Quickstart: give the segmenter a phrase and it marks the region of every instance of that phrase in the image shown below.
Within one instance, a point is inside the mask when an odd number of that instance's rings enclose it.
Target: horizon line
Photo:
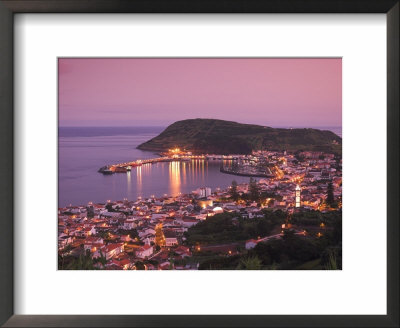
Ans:
[[[146,127],[167,127],[173,124],[169,124],[167,125],[75,125],[77,126],[71,125],[59,125],[58,128],[125,128]],[[242,124],[257,125],[265,127],[278,128],[342,128],[342,125],[334,125],[314,126],[292,125],[266,125],[247,123],[239,123]]]

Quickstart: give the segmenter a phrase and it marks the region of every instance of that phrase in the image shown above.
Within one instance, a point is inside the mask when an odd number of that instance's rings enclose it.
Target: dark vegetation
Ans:
[[[94,265],[99,263],[100,267],[104,267],[106,263],[106,258],[102,253],[99,259],[93,259],[88,249],[85,253],[82,248],[78,255],[74,256],[59,254],[58,259],[58,265],[59,269],[64,270],[95,270],[100,268]]]
[[[285,213],[281,211],[272,212],[267,210],[263,212],[264,216],[262,218],[252,219],[244,219],[239,215],[231,213],[226,213],[218,214],[205,220],[190,228],[188,230],[185,234],[187,244],[192,246],[200,243],[201,245],[212,244],[220,244],[232,242],[242,241],[253,238],[270,234],[275,227],[283,223],[286,217]]]
[[[258,243],[254,249],[246,250],[244,246],[244,241],[252,238],[263,237],[271,234],[286,219],[286,213],[278,210],[273,212],[264,210],[264,218],[243,219],[237,215],[229,213],[218,214],[190,228],[185,235],[187,239],[187,244],[194,247],[193,257],[187,260],[200,263],[199,270],[224,270],[243,269],[250,270],[263,269],[272,270],[276,269],[319,270],[334,270],[342,268],[342,214],[340,210],[323,213],[318,211],[311,211],[294,213],[291,219],[292,226],[299,230],[306,229],[306,235],[296,234],[293,229],[285,230],[282,238]],[[236,242],[237,246],[235,253],[205,251],[206,245],[222,245]]]
[[[281,150],[296,151],[305,150],[341,153],[341,138],[330,131],[314,129],[291,129],[273,128],[249,124],[242,124],[236,122],[212,119],[190,119],[176,122],[169,126],[160,134],[156,137],[136,147],[143,150],[160,151],[166,151],[171,148],[179,147],[195,153],[222,154],[249,154],[254,150]],[[333,145],[333,140],[337,143]]]

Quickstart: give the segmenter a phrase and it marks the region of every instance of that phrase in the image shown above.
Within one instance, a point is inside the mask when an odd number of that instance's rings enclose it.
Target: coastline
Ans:
[[[269,178],[273,178],[274,176],[275,175],[263,174],[257,174],[247,173],[235,172],[227,170],[226,170],[222,167],[220,167],[220,172],[222,173],[239,176],[248,177],[252,177]]]

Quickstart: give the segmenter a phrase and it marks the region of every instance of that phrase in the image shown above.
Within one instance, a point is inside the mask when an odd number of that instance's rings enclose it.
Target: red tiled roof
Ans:
[[[122,266],[130,264],[130,260],[126,258],[127,259],[117,260],[119,259],[114,259],[113,258],[112,263],[117,265]]]
[[[178,246],[174,251],[179,254],[180,253],[186,253],[190,252],[189,248],[181,245],[182,246]]]
[[[146,245],[143,246],[138,249],[137,251],[141,252],[147,250],[151,248],[152,246],[146,244]]]
[[[105,247],[105,251],[108,252],[109,252],[117,248],[122,246],[124,244],[117,243],[119,244],[110,244]]]

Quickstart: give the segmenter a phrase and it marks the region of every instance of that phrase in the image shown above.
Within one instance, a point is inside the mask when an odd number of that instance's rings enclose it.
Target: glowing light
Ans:
[[[169,168],[170,188],[170,194],[175,195],[177,195],[180,191],[181,182],[180,169],[180,163],[175,161],[169,163]]]
[[[169,152],[174,153],[179,153],[180,151],[180,149],[179,148],[175,148],[173,149],[169,149]]]
[[[183,184],[186,185],[186,164],[185,162],[181,163],[183,164],[182,166],[183,170],[182,174],[183,180]]]

